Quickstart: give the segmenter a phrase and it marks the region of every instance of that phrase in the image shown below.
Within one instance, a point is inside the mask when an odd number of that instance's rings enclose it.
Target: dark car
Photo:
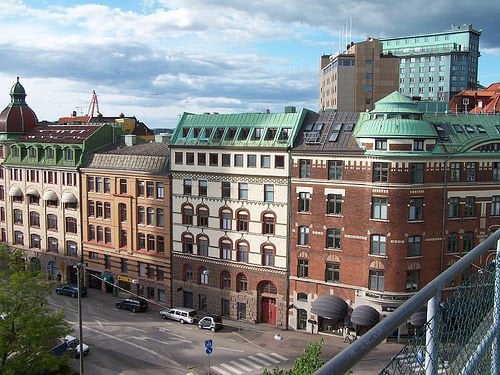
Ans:
[[[205,316],[198,321],[198,328],[203,329],[208,329],[212,331],[213,332],[222,328],[223,324],[222,319],[220,315],[212,314],[213,315],[209,315]]]
[[[128,310],[134,312],[139,312],[146,311],[148,307],[147,301],[143,299],[123,299],[125,300],[117,301],[115,304],[116,308]]]
[[[78,288],[77,286],[68,284],[68,285],[57,286],[56,289],[56,294],[61,295],[72,296],[70,297],[76,298],[78,295]],[[82,287],[82,294],[81,296],[83,297],[87,295],[87,289],[84,287]]]

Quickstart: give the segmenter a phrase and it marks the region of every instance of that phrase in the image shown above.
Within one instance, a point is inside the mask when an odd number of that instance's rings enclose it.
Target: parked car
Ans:
[[[163,319],[170,319],[178,321],[182,324],[186,323],[193,324],[197,322],[197,314],[194,309],[181,307],[178,307],[167,310],[160,311],[160,314]]]
[[[89,353],[89,347],[87,344],[83,343],[80,345],[79,339],[74,337],[70,335],[66,335],[64,339],[68,347],[68,350],[73,352],[75,357],[78,357],[82,352],[84,356]]]
[[[146,300],[142,299],[123,299],[125,300],[117,301],[115,304],[116,308],[121,309],[123,309],[131,311],[135,313],[138,312],[146,311],[148,307],[148,304]]]
[[[198,321],[198,328],[201,329],[208,329],[214,332],[222,328],[223,324],[222,319],[220,315],[212,314],[213,315],[209,315],[205,316]]]
[[[74,298],[78,297],[78,287],[74,285],[66,284],[68,285],[57,286],[56,289],[56,294],[61,295],[70,296]],[[87,295],[87,289],[84,287],[82,287],[82,292],[81,296],[83,297]]]

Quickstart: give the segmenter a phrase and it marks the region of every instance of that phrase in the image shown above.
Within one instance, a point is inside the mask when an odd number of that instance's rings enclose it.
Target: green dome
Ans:
[[[12,87],[10,91],[10,94],[12,102],[13,103],[21,104],[25,102],[26,93],[24,87],[20,84],[19,79],[19,77],[17,77],[17,81]]]
[[[421,120],[393,118],[391,119],[373,119],[362,122],[356,135],[357,138],[438,138],[433,126],[429,122]]]
[[[395,91],[390,94],[376,102],[375,105],[375,109],[369,113],[408,113],[419,114],[423,113],[418,109],[418,103],[413,101],[409,98],[403,95],[397,91]]]

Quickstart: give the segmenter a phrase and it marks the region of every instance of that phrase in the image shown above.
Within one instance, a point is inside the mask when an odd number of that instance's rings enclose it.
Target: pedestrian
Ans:
[[[57,275],[57,281],[59,285],[61,284],[62,276],[59,272]]]

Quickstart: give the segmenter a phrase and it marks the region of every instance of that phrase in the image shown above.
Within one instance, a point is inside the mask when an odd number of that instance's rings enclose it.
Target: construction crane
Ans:
[[[87,112],[88,119],[87,124],[90,123],[91,119],[94,117],[94,113],[96,113],[98,115],[102,115],[99,110],[99,107],[97,95],[94,89],[93,91],[92,98],[89,106],[88,113]]]

